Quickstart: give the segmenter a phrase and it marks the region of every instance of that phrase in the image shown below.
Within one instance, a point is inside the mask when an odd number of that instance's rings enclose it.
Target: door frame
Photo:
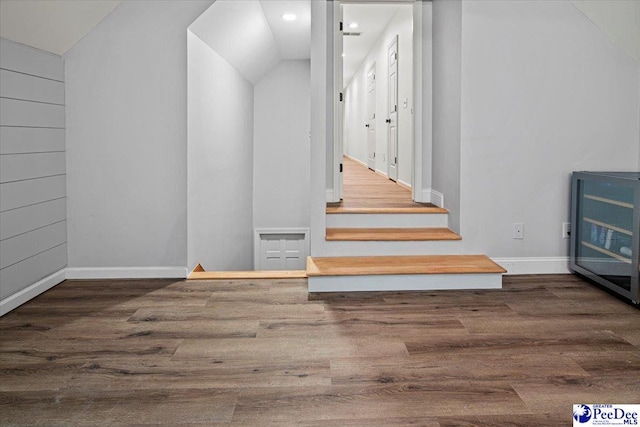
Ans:
[[[329,165],[332,171],[333,184],[331,189],[327,189],[327,202],[335,201],[335,194],[339,192],[341,197],[342,186],[340,168],[342,161],[342,135],[337,135],[336,128],[342,133],[343,120],[340,120],[340,127],[337,127],[337,111],[343,111],[343,105],[339,105],[339,95],[343,88],[339,87],[336,80],[337,70],[342,53],[336,51],[336,36],[338,32],[334,30],[334,25],[340,22],[336,18],[342,4],[374,4],[383,2],[413,5],[413,82],[412,95],[413,99],[412,118],[412,171],[411,175],[412,199],[417,202],[431,202],[430,189],[425,189],[423,181],[423,152],[430,152],[430,146],[424,151],[424,146],[427,142],[424,137],[423,102],[423,11],[422,0],[332,0],[333,6],[328,8],[328,33],[329,46],[327,58],[328,62],[327,67],[331,71],[329,89],[331,96],[327,99],[328,115],[332,118],[331,123],[332,131],[328,139],[327,154],[331,153],[333,158],[333,165]],[[334,195],[334,200],[330,200],[330,195]],[[340,188],[336,189],[338,182]]]
[[[398,102],[399,98],[398,94],[399,82],[398,80],[399,76],[399,37],[397,33],[391,42],[387,46],[387,61],[389,61],[389,52],[391,47],[395,45],[395,84],[395,139],[395,149],[391,150],[392,144],[391,131],[389,126],[391,126],[392,122],[388,120],[387,132],[387,177],[391,180],[397,183],[399,178],[398,163],[399,152],[398,154],[399,143],[398,139],[399,113]],[[391,120],[391,110],[390,112],[391,98],[390,69],[389,62],[387,62],[387,74],[386,72],[388,90],[386,111],[389,120]],[[394,161],[395,167],[395,180],[391,175],[392,164],[391,159],[391,153],[395,152],[395,157]]]
[[[343,20],[342,3],[339,1],[333,1],[333,17],[332,15],[333,26],[332,30],[333,72],[333,129],[333,191],[327,193],[327,202],[341,202],[343,194],[343,158],[344,144],[343,139],[345,94],[343,86],[343,59],[342,55],[343,51],[343,29],[341,26]]]
[[[375,132],[377,132],[376,115],[377,89],[377,84],[376,80],[377,72],[377,65],[375,60],[368,69],[367,72],[367,117],[366,122],[367,139],[366,137],[367,145],[367,167],[375,172],[376,168],[375,161],[376,163],[376,147]],[[374,94],[373,103],[373,118],[369,118],[370,98],[370,90],[368,81],[369,75],[373,70],[373,90]],[[374,124],[373,130],[374,134],[373,148],[373,158],[369,158],[370,150],[370,146],[369,135],[372,131],[371,126],[371,120]],[[372,168],[369,161],[373,161],[373,168]]]

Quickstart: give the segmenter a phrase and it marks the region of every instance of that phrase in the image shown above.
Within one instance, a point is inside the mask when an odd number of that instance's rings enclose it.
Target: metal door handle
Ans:
[[[369,124],[365,124],[365,127],[369,128],[371,126]]]
[[[391,123],[391,119],[386,119],[386,123]]]

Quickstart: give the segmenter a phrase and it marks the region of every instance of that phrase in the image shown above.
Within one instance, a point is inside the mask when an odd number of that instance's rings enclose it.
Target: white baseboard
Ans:
[[[346,154],[344,154],[344,158],[345,157],[358,163],[363,166],[368,168],[368,164],[356,158]]]
[[[444,207],[444,195],[438,191],[431,189],[426,190],[430,193],[429,195],[430,203],[442,208]]]
[[[81,268],[66,268],[66,279],[155,279],[159,278],[176,279],[183,279],[187,277],[188,271],[186,267],[174,267],[115,267]]]
[[[333,189],[327,189],[326,192],[326,202],[330,203],[334,202],[334,193]]]
[[[407,188],[405,189],[411,190],[412,188],[411,184],[409,184],[401,180],[398,180],[397,183],[399,185],[402,187]]]
[[[424,189],[416,195],[419,197],[419,200],[415,200],[418,202],[425,203],[431,203],[439,207],[444,207],[444,195],[436,190],[430,189]]]
[[[378,174],[387,179],[388,179],[388,174],[385,172],[381,170],[377,169],[376,168],[374,172]]]
[[[492,260],[507,270],[507,275],[534,274],[570,274],[569,263],[569,257],[514,257],[512,258],[492,258]]]
[[[65,280],[66,268],[50,275],[26,288],[7,297],[0,301],[0,316],[3,316],[21,305],[60,283]]]

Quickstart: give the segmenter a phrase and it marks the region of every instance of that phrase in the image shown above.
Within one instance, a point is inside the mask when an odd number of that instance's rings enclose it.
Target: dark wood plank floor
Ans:
[[[505,276],[503,290],[394,293],[307,294],[306,280],[170,281],[67,281],[0,319],[0,425],[165,425],[188,424],[266,426],[270,425],[337,426],[570,426],[573,403],[640,403],[640,312],[574,276]]]

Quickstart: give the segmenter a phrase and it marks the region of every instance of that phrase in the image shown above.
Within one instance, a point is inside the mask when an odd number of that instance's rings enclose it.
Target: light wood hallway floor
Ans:
[[[255,426],[571,426],[573,403],[640,403],[640,311],[573,276],[505,276],[503,290],[429,292],[325,294],[308,295],[306,279],[213,281],[66,281],[0,319],[0,425],[226,425]]]
[[[434,204],[414,203],[410,190],[369,169],[365,166],[346,156],[343,159],[343,200],[339,203],[329,203],[328,207],[345,209],[368,208],[411,209],[429,207],[435,207]]]

